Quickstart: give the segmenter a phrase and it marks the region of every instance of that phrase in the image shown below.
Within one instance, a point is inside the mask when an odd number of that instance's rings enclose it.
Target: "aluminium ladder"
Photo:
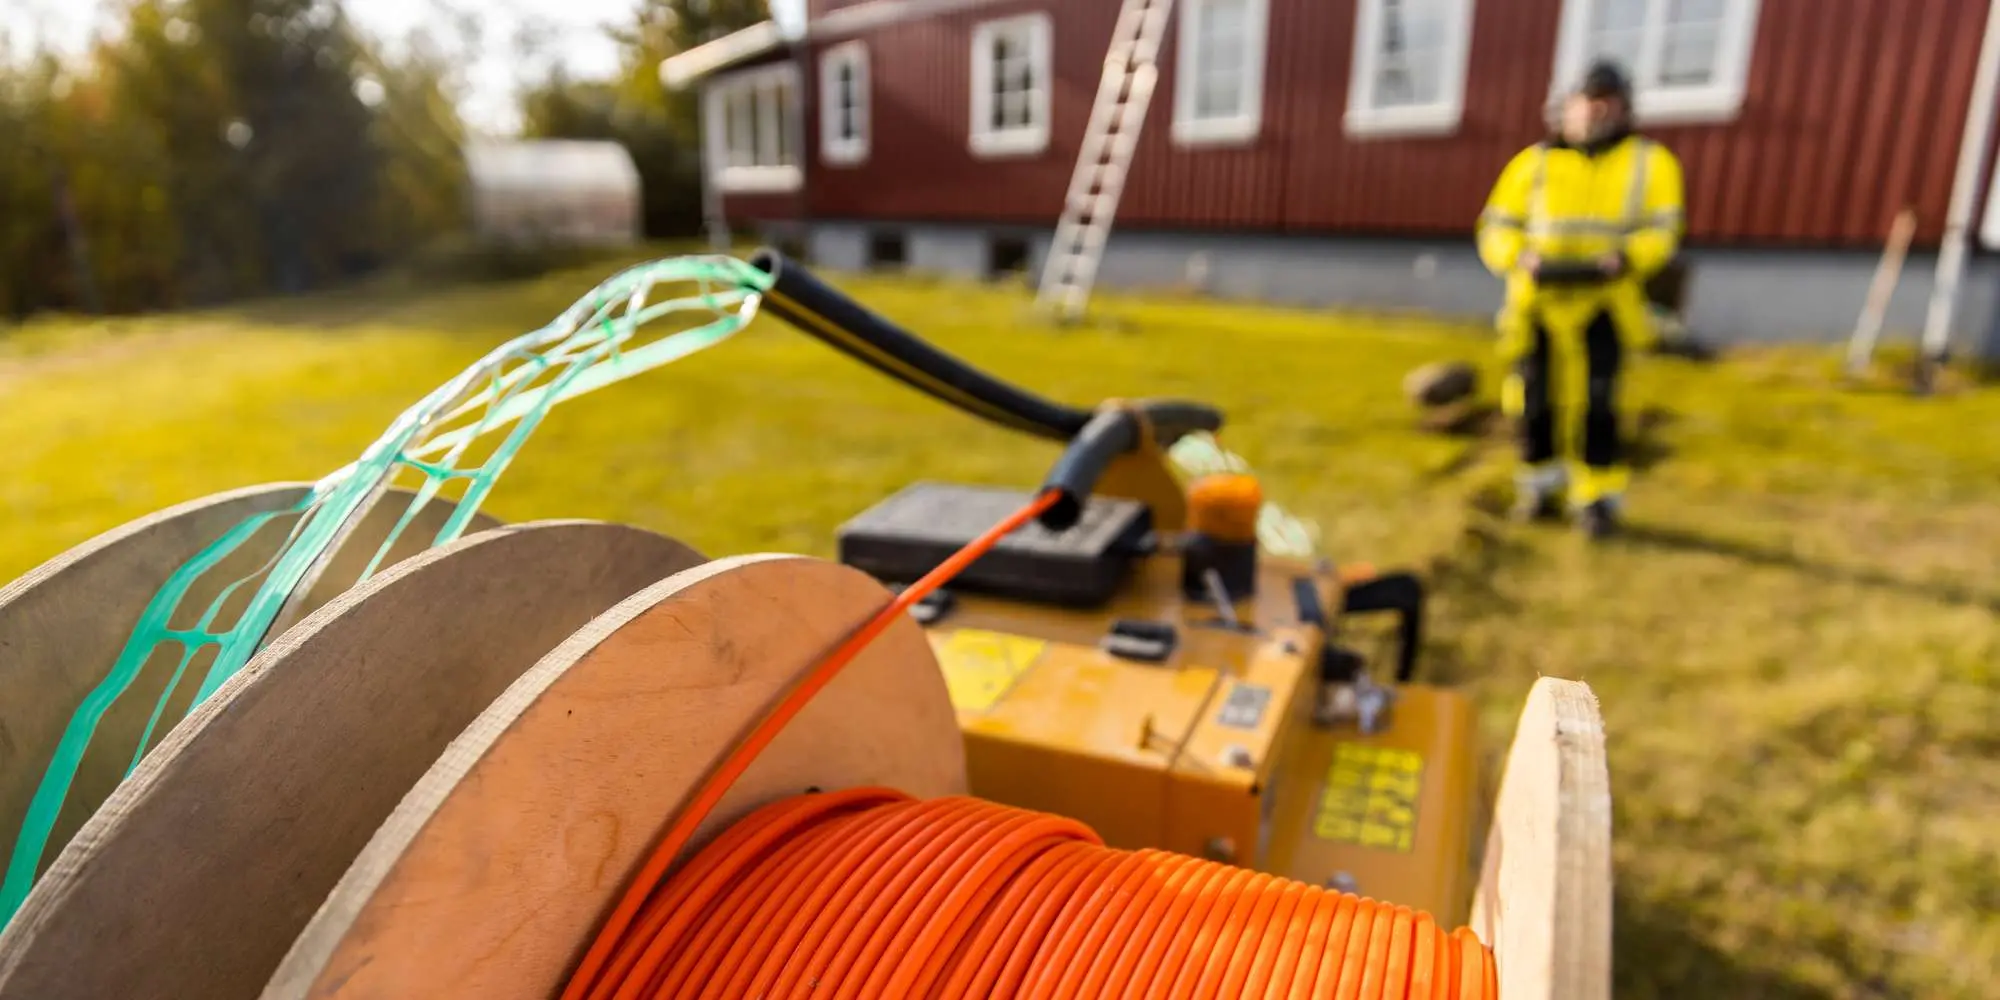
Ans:
[[[1158,77],[1157,61],[1174,0],[1124,0],[1104,63],[1104,69],[1065,204],[1043,268],[1037,304],[1065,320],[1079,318],[1088,302]]]

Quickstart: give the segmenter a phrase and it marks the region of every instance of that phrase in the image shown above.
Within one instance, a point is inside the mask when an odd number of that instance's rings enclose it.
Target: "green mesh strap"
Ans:
[[[273,625],[295,610],[337,546],[401,473],[421,477],[414,497],[359,578],[371,576],[422,508],[452,486],[463,486],[456,509],[429,544],[441,545],[458,537],[552,405],[675,361],[726,339],[751,321],[771,280],[763,271],[731,257],[678,257],[639,265],[613,276],[544,327],[505,343],[402,413],[357,461],[323,478],[291,509],[260,514],[239,524],[174,572],[146,607],[120,656],[71,717],[23,819],[0,889],[0,928],[11,919],[35,882],[61,807],[103,717],[133,683],[159,646],[178,645],[179,660],[153,709],[126,771],[138,765],[163,721],[169,728],[238,672],[263,644]],[[191,587],[266,526],[283,517],[295,518],[286,541],[262,568],[229,584],[188,629],[169,627]],[[198,654],[212,647],[215,654],[189,704],[169,721],[169,703]],[[230,598],[254,582],[254,594],[228,627],[217,627]],[[512,426],[484,458],[474,457],[473,445]],[[657,319],[665,336],[640,343],[637,331]],[[652,302],[661,288],[676,288],[681,294]]]

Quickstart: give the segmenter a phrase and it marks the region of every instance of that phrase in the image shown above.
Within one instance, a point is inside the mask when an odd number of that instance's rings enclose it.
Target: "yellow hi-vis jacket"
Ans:
[[[1630,135],[1593,154],[1561,144],[1540,143],[1516,155],[1499,176],[1478,225],[1478,248],[1484,264],[1507,284],[1498,323],[1503,357],[1514,358],[1525,352],[1534,319],[1540,319],[1554,336],[1579,336],[1598,311],[1607,310],[1627,344],[1638,348],[1652,341],[1652,328],[1644,291],[1646,281],[1661,270],[1677,252],[1684,223],[1682,172],[1677,158],[1662,144]],[[1619,252],[1627,264],[1618,279],[1595,285],[1539,286],[1518,262],[1531,249],[1546,263],[1584,263]]]

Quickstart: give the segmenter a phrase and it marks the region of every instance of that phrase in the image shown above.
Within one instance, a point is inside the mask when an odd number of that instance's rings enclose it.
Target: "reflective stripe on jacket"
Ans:
[[[1478,225],[1478,248],[1484,264],[1507,283],[1506,303],[1501,314],[1502,333],[1516,332],[1533,314],[1555,327],[1579,327],[1600,309],[1608,309],[1626,336],[1641,339],[1649,325],[1643,290],[1646,280],[1663,268],[1677,252],[1684,224],[1682,176],[1679,160],[1661,144],[1633,135],[1595,153],[1546,142],[1521,151],[1504,169],[1492,191]],[[1539,287],[1517,264],[1530,249],[1548,263],[1588,262],[1612,253],[1623,253],[1627,267],[1619,279],[1598,285]]]

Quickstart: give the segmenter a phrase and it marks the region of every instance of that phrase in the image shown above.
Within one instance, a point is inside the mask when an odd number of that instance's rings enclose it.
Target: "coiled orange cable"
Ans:
[[[1075,998],[1444,998],[1489,1000],[1497,993],[1492,955],[1467,929],[1446,933],[1429,915],[1232,866],[1156,851],[1128,852],[1106,848],[1089,829],[1073,821],[965,797],[920,801],[884,789],[854,789],[781,800],[736,823],[658,890],[613,954],[608,977],[592,995],[625,1000],[644,998],[1010,998],[1056,1000]]]
[[[917,801],[888,789],[856,789],[782,799],[735,824],[668,878],[668,870],[727,789],[813,695],[898,617],[1056,500],[1047,491],[905,591],[801,680],[702,784],[629,885],[564,991],[564,1000],[651,1000],[655,998],[1081,998],[1333,998],[1337,1000],[1491,1000],[1498,992],[1492,953],[1466,929],[1447,934],[1426,914],[1243,869],[1162,852],[1112,850],[1076,821],[966,798]]]

